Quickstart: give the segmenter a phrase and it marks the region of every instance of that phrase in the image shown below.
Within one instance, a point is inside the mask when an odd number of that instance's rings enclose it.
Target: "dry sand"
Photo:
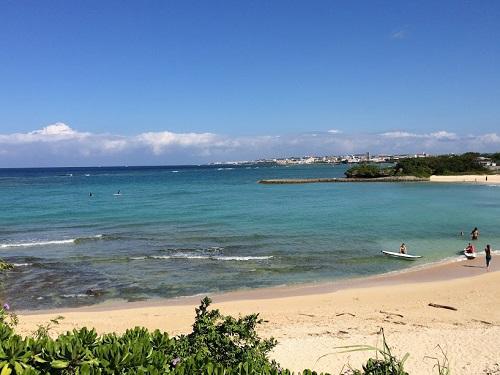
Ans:
[[[430,182],[448,182],[469,183],[492,184],[500,184],[500,174],[493,175],[472,175],[450,176],[440,176],[434,175],[430,177]]]
[[[262,336],[276,338],[280,342],[271,355],[283,366],[297,371],[306,368],[338,374],[346,362],[358,368],[373,352],[340,353],[335,347],[358,344],[380,344],[379,329],[383,327],[389,344],[398,356],[410,353],[406,367],[410,374],[437,374],[434,360],[428,357],[444,358],[438,344],[448,357],[453,374],[500,374],[500,273],[499,256],[494,256],[490,273],[483,268],[484,255],[475,260],[442,264],[418,270],[340,283],[315,284],[295,287],[271,288],[213,296],[214,306],[221,309],[223,313],[235,315],[259,312],[267,322],[259,330]],[[53,333],[60,332],[76,327],[93,326],[100,332],[123,331],[127,328],[138,325],[165,330],[172,334],[189,333],[199,298],[130,303],[116,302],[84,308],[20,313],[19,333],[31,333],[38,325],[61,314],[65,318]],[[458,311],[429,307],[429,303],[453,306]],[[319,356],[332,353],[319,360]]]

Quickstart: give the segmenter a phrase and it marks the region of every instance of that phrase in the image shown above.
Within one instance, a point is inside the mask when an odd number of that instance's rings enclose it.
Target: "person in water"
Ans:
[[[489,267],[491,260],[491,248],[490,244],[487,244],[485,249],[486,261],[486,270],[489,271]]]
[[[403,254],[407,254],[407,249],[405,243],[402,243],[400,246],[400,253]]]
[[[475,248],[470,242],[466,248],[465,247],[465,252],[468,253],[473,253],[475,252]]]
[[[479,231],[477,227],[476,227],[472,230],[471,235],[471,239],[473,240],[477,240],[479,236]]]

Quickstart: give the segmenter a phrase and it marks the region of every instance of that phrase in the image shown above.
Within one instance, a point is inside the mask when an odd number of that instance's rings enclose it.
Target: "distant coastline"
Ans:
[[[441,175],[433,175],[428,178],[424,177],[406,176],[379,177],[373,178],[307,178],[285,179],[266,179],[257,181],[260,184],[294,184],[317,183],[354,183],[385,182],[427,182],[450,183],[467,183],[490,184],[500,184],[500,174],[489,174],[487,175],[455,175],[451,176]]]

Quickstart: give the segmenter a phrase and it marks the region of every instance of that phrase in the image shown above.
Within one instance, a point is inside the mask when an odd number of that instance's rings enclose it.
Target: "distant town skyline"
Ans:
[[[377,153],[434,153],[492,152],[500,150],[500,3],[493,1],[348,2],[314,1],[233,2],[93,1],[80,2],[54,1],[48,2],[27,1],[0,1],[0,167],[191,164],[312,154]]]

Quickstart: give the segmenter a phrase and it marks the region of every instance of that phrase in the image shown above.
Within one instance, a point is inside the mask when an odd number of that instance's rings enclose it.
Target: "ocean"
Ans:
[[[466,184],[409,183],[335,183],[284,185],[264,185],[256,183],[259,179],[286,178],[342,177],[346,166],[340,165],[289,166],[252,165],[245,166],[104,167],[90,168],[0,169],[0,258],[15,264],[14,269],[0,274],[0,301],[7,302],[15,309],[42,309],[88,305],[112,299],[130,301],[158,298],[168,298],[279,285],[341,280],[402,270],[411,266],[459,258],[458,252],[468,244],[468,234],[476,225],[482,233],[475,246],[481,251],[489,242],[495,250],[500,247],[500,186]],[[401,242],[405,242],[410,253],[422,255],[422,259],[413,263],[381,256],[381,250],[398,251]]]

